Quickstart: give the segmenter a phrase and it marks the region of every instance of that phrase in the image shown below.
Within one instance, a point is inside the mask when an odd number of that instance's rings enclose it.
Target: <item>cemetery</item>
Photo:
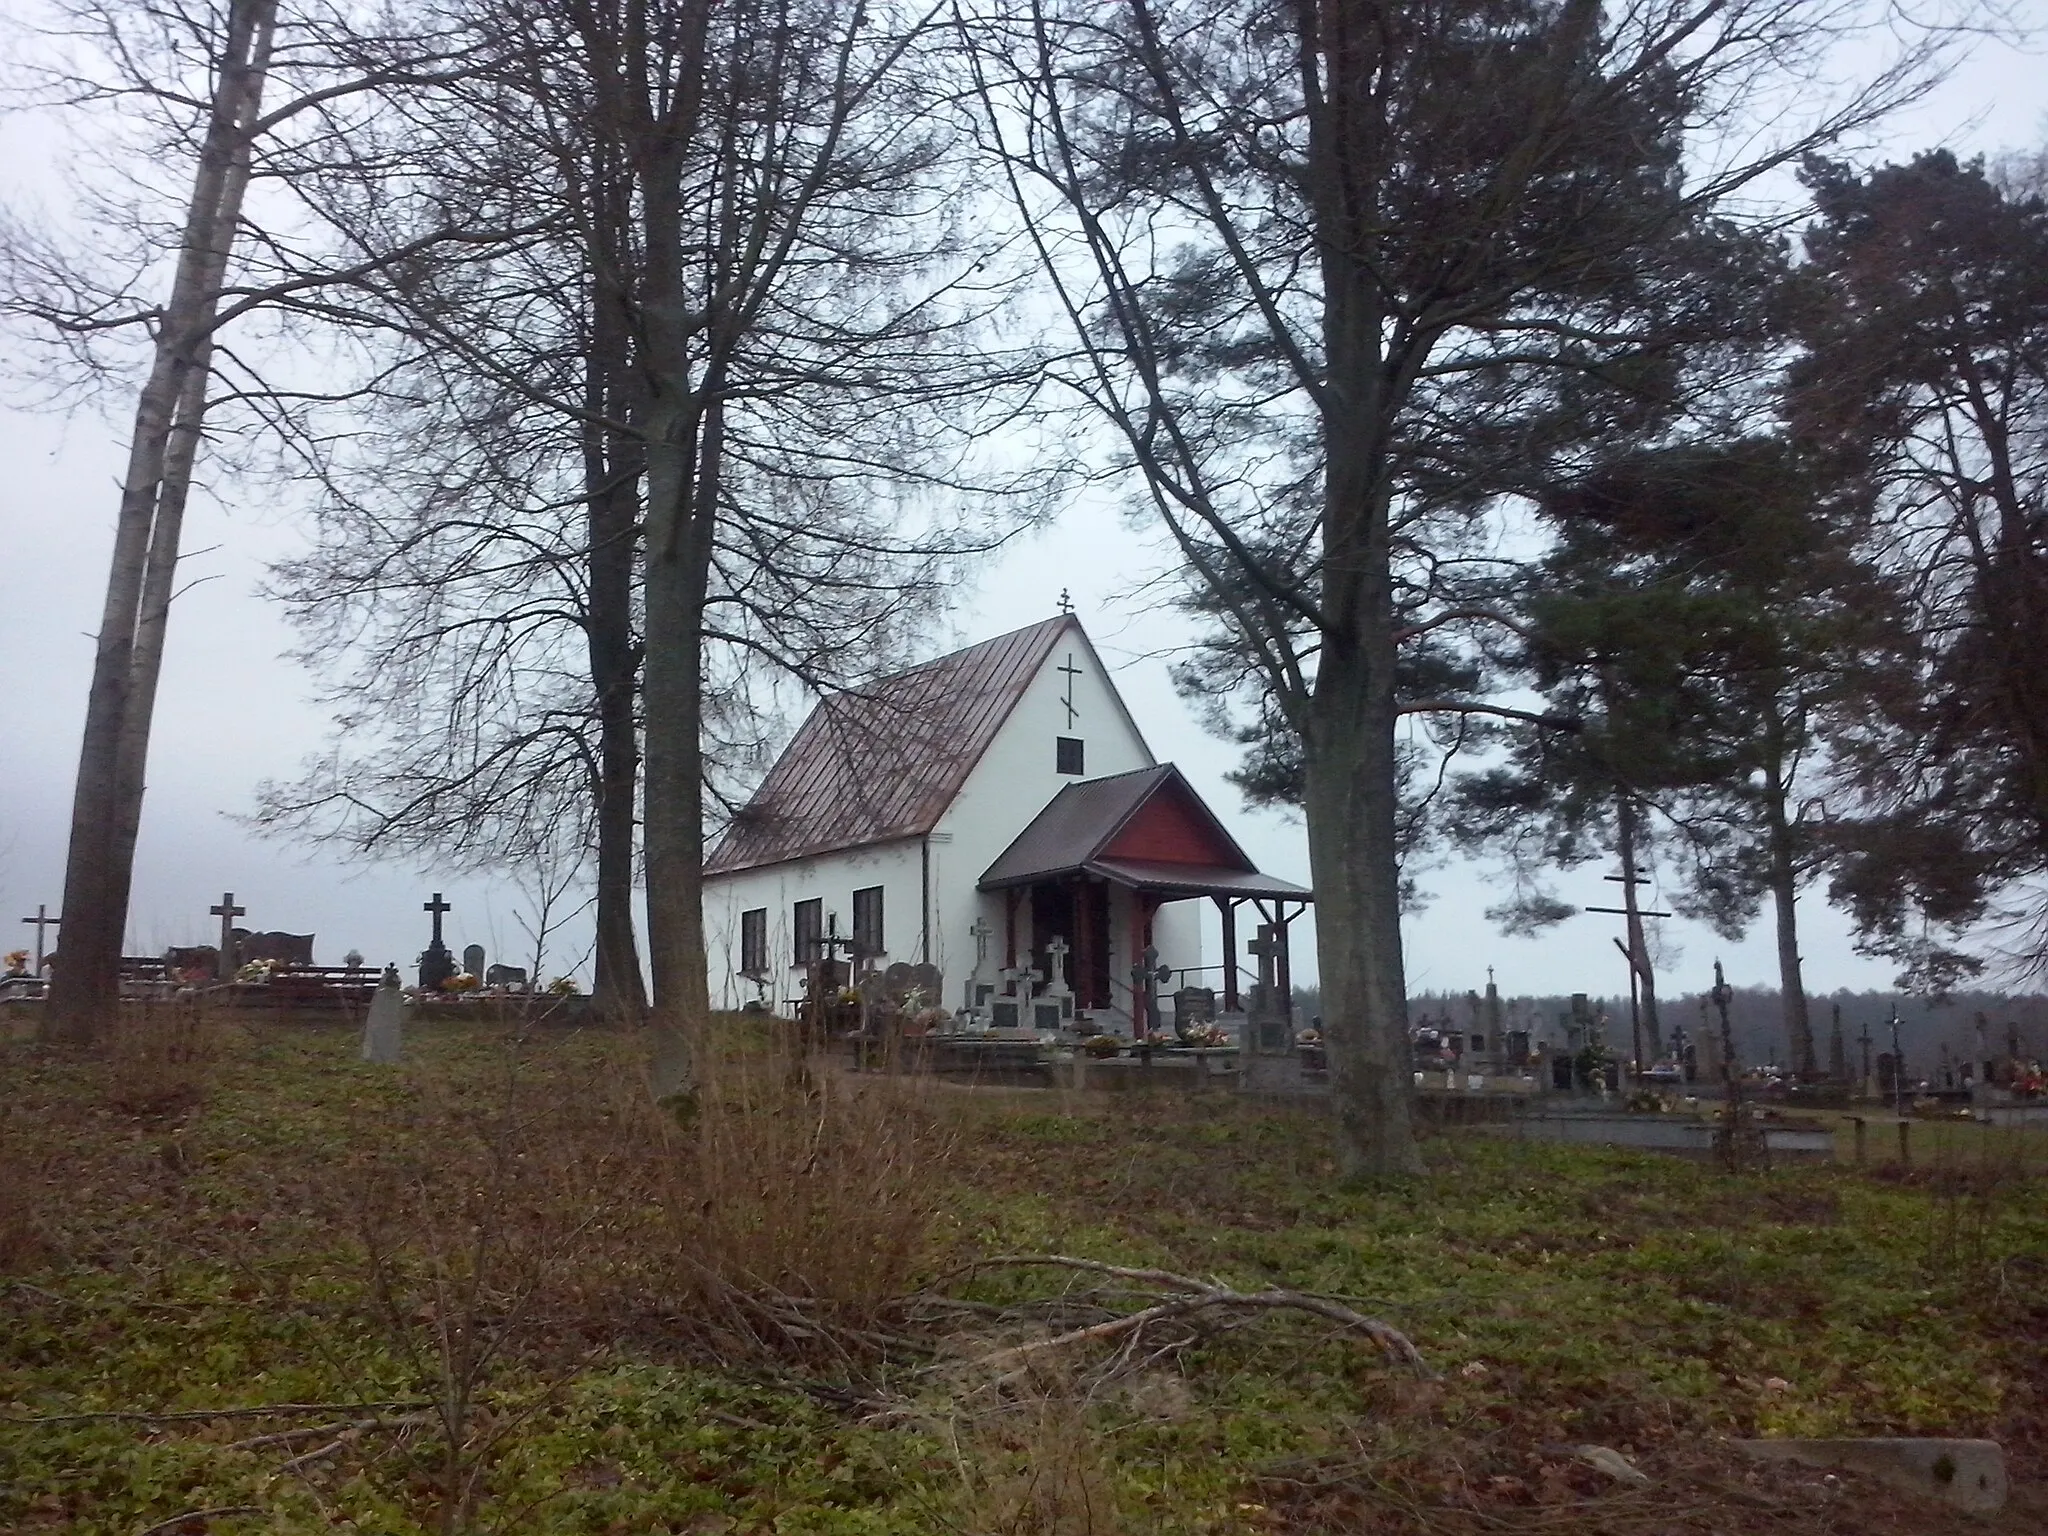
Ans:
[[[991,5],[28,0],[0,57],[0,430],[8,462],[0,950],[0,1536],[2048,1536],[2048,153],[2039,140],[2040,6],[1013,0]]]

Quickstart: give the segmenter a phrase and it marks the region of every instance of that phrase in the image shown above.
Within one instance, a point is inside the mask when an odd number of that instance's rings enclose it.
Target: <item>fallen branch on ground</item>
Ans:
[[[189,1511],[153,1525],[138,1533],[138,1536],[161,1536],[177,1530],[186,1523],[198,1520],[208,1520],[242,1514],[262,1513],[262,1506],[243,1505],[214,1507]]]
[[[225,1448],[231,1450],[251,1450],[271,1446],[288,1445],[298,1441],[332,1436],[346,1432],[361,1432],[376,1429],[399,1429],[429,1422],[429,1414],[415,1413],[392,1419],[377,1417],[348,1420],[260,1435],[231,1443]]]
[[[0,1416],[0,1425],[43,1425],[90,1422],[156,1422],[201,1421],[216,1419],[356,1411],[430,1408],[432,1404],[422,1400],[347,1403],[343,1402],[252,1405],[209,1409],[154,1412],[137,1410],[113,1410],[39,1416]]]
[[[1040,1353],[1085,1343],[1128,1337],[1153,1323],[1213,1311],[1293,1310],[1320,1316],[1370,1337],[1390,1360],[1427,1379],[1436,1376],[1413,1343],[1398,1330],[1335,1299],[1311,1293],[1275,1288],[1247,1293],[1217,1283],[1158,1269],[1115,1265],[1066,1255],[1001,1255],[975,1261],[969,1268],[1051,1267],[1101,1275],[1173,1293],[1135,1312],[996,1351],[972,1362],[979,1369],[1009,1369]]]

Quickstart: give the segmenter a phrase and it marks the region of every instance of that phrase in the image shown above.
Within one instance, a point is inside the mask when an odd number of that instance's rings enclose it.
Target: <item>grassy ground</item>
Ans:
[[[415,1030],[399,1069],[363,1067],[341,1029],[224,1026],[195,1018],[85,1063],[0,1045],[0,1531],[146,1531],[977,1532],[1610,1531],[2046,1530],[2032,1485],[2048,1470],[2048,1230],[2040,1142],[1962,1133],[1913,1169],[1808,1165],[1734,1179],[1680,1159],[1541,1146],[1474,1131],[1431,1139],[1426,1184],[1383,1191],[1338,1188],[1320,1121],[1213,1102],[1088,1101],[863,1082],[856,1091],[732,1067],[703,1115],[678,1127],[644,1109],[627,1041],[607,1036]],[[1117,1345],[1038,1351],[1027,1370],[978,1367],[992,1351],[1139,1305],[1075,1274],[970,1264],[994,1254],[1058,1254],[1341,1297],[1408,1333],[1441,1377],[1420,1381],[1320,1319],[1268,1311],[1197,1332],[1171,1319]],[[1744,1470],[1721,1436],[1856,1433],[1992,1434],[2006,1442],[2021,1497],[1988,1522],[1820,1474]],[[1566,1449],[1586,1442],[1615,1447],[1653,1475],[1647,1489],[1613,1483]]]

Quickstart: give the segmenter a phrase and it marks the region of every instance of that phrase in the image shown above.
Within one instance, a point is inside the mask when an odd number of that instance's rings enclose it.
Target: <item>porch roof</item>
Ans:
[[[1083,866],[1084,870],[1118,884],[1175,899],[1208,895],[1235,897],[1313,901],[1311,889],[1254,870],[1244,871],[1218,867],[1102,858]]]
[[[1261,873],[1173,765],[1165,764],[1126,774],[1069,785],[1043,809],[977,882],[982,890],[1010,889],[1083,874],[1174,899],[1205,895],[1311,901],[1308,889]]]

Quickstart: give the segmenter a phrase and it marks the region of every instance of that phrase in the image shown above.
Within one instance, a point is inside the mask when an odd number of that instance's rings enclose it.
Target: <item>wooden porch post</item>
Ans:
[[[1133,888],[1130,893],[1130,910],[1129,977],[1132,987],[1131,1009],[1134,1038],[1142,1039],[1151,1024],[1146,1015],[1144,989],[1139,973],[1144,961],[1146,919],[1144,913],[1144,894]]]
[[[1237,964],[1238,956],[1235,912],[1237,901],[1217,894],[1214,898],[1221,916],[1224,969],[1223,1005],[1225,1012],[1236,1013],[1240,1007]]]
[[[1290,919],[1286,914],[1285,902],[1276,902],[1276,910],[1279,916],[1278,929],[1280,942],[1277,960],[1276,983],[1280,993],[1283,1017],[1292,1022],[1292,1003],[1290,937]]]
[[[1089,974],[1090,954],[1088,944],[1089,927],[1087,909],[1088,885],[1086,876],[1078,874],[1073,879],[1071,908],[1073,916],[1071,925],[1075,931],[1070,937],[1072,949],[1069,961],[1073,974],[1070,984],[1075,994],[1077,1008],[1093,1007],[1086,980]]]
[[[1012,969],[1016,967],[1017,940],[1016,929],[1017,906],[1019,887],[1012,886],[1005,889],[1005,969]]]

